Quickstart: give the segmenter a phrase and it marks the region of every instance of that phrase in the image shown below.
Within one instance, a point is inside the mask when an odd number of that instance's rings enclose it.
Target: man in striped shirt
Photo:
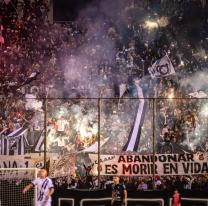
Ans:
[[[52,199],[51,196],[54,192],[54,187],[53,183],[51,179],[47,177],[47,171],[45,169],[41,169],[40,172],[40,177],[39,177],[33,181],[32,182],[32,183],[25,187],[25,189],[23,191],[24,194],[31,188],[34,186],[37,186],[37,206],[51,206]]]

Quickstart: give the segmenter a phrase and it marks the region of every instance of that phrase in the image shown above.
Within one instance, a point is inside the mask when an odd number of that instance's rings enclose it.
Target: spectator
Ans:
[[[203,177],[203,179],[200,190],[206,190],[207,192],[208,188],[208,182],[206,177]]]
[[[200,185],[197,179],[195,177],[194,180],[192,182],[191,186],[191,190],[200,190]]]
[[[102,149],[103,154],[115,154],[120,152],[128,140],[129,134],[134,123],[132,116],[137,109],[138,101],[125,98],[137,94],[129,88],[133,87],[131,83],[136,79],[144,94],[145,98],[154,98],[154,87],[157,93],[157,98],[163,98],[156,102],[157,113],[156,120],[157,153],[177,153],[182,152],[175,149],[174,145],[178,144],[182,149],[189,150],[193,153],[208,151],[207,120],[204,110],[206,100],[186,99],[181,99],[191,97],[189,94],[201,89],[207,94],[207,82],[201,75],[207,76],[206,66],[208,66],[206,34],[208,30],[206,19],[206,4],[198,2],[197,13],[194,17],[204,24],[194,23],[188,14],[196,7],[191,2],[188,7],[182,1],[175,3],[163,1],[171,10],[164,14],[164,10],[149,1],[146,5],[136,3],[132,5],[127,1],[115,19],[110,19],[107,15],[105,24],[96,22],[91,19],[79,19],[79,21],[67,24],[51,23],[46,21],[48,6],[44,1],[34,1],[32,5],[26,4],[23,10],[23,19],[19,21],[16,12],[5,4],[2,5],[2,33],[4,41],[0,55],[0,98],[1,114],[0,125],[1,131],[8,127],[7,135],[21,127],[27,127],[26,139],[32,139],[30,146],[37,144],[37,138],[44,129],[43,112],[44,106],[37,107],[46,97],[58,99],[48,101],[48,127],[52,127],[50,131],[48,141],[52,149],[57,149],[59,154],[66,154],[75,150],[80,151],[96,143],[98,137],[97,126],[98,113],[97,106],[97,100],[86,98],[93,97],[99,97],[99,92],[102,88],[101,97],[113,97],[120,95],[119,84],[123,83],[128,86],[120,100],[119,109],[117,100],[102,100],[101,141],[109,137],[108,141]],[[138,149],[138,154],[152,154],[152,106],[151,100],[147,100],[146,110],[143,127],[141,129],[141,137]],[[153,80],[149,76],[148,68],[167,53],[176,72],[177,82],[170,76]],[[168,23],[153,29],[144,24],[138,23],[138,19],[145,20],[153,10],[157,10],[158,23],[165,19]],[[31,74],[35,69],[41,73],[36,80],[27,85],[19,87]],[[165,124],[170,132],[163,134],[164,141],[160,137],[159,132]],[[138,5],[142,10],[147,11],[144,17],[138,12],[140,16],[134,12]],[[76,161],[77,174],[82,175],[81,162]],[[28,103],[28,94],[38,101],[32,102],[32,108]],[[189,26],[190,23],[196,27],[194,34]],[[185,179],[182,185],[189,189],[190,187]],[[168,99],[171,93],[179,100]],[[179,187],[178,180],[174,181],[174,187]],[[132,188],[139,183],[135,179]],[[171,148],[165,150],[165,145]],[[178,87],[178,79],[180,83]]]
[[[79,189],[88,189],[92,188],[92,183],[88,181],[86,177],[84,177],[82,183],[81,181]]]
[[[164,133],[162,131],[162,135],[164,135],[164,141],[161,145],[161,154],[164,146],[169,146],[171,149],[171,153],[173,153],[173,146],[171,142],[171,140],[174,136],[171,131],[171,129],[168,129],[168,132]]]
[[[147,183],[146,185],[143,179],[141,182],[141,184],[139,184],[138,189],[141,190],[147,190],[148,188]]]

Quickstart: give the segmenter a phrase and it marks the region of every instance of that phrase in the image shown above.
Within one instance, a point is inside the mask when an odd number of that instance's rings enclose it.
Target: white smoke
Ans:
[[[150,20],[146,21],[145,22],[145,28],[154,29],[152,28],[166,27],[169,23],[168,18],[163,16],[164,17],[162,17],[156,21],[148,21]]]

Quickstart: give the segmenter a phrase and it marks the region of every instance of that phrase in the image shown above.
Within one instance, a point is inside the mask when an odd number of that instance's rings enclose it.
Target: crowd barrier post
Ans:
[[[46,97],[44,102],[45,104],[44,120],[44,130],[45,128],[44,137],[44,168],[47,169],[46,161],[47,159],[47,97]]]
[[[152,173],[153,171],[152,186],[153,190],[155,190],[155,139],[156,131],[155,133],[156,127],[155,129],[156,125],[156,91],[155,89],[155,93],[153,101],[153,169]]]
[[[98,189],[100,189],[100,123],[101,109],[101,90],[100,93],[98,100]]]

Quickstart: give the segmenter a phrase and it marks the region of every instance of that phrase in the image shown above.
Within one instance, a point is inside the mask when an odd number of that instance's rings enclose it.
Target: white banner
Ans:
[[[50,177],[53,178],[65,176],[72,175],[75,173],[75,154],[65,154],[67,155],[53,157],[53,160],[52,169],[50,173]]]
[[[33,160],[30,159],[16,160],[12,158],[12,160],[0,160],[0,168],[31,168],[31,167]]]
[[[54,178],[63,176],[72,175],[75,173],[75,154],[69,154],[60,156],[47,157],[47,159],[46,164],[49,171],[49,177]],[[6,156],[9,157],[4,160],[0,160],[0,169],[3,168],[25,168],[26,171],[26,168],[36,168],[40,169],[44,167],[44,159],[43,157],[39,158],[25,159],[17,159],[16,160],[14,156]],[[9,178],[9,171],[4,170],[3,174],[5,175],[1,176],[1,169],[0,171],[0,179],[3,178]],[[22,177],[20,178],[25,178],[23,177]]]
[[[156,175],[185,175],[200,174],[204,174],[208,173],[208,153],[203,153],[199,154],[188,154],[166,155],[155,155]],[[101,155],[100,164],[100,175],[119,175],[126,176],[133,175],[131,176],[152,175],[153,161],[153,156],[151,155],[126,156],[123,155]],[[89,154],[90,157],[94,166],[91,172],[95,175],[97,175],[98,169],[98,165],[97,154]]]

